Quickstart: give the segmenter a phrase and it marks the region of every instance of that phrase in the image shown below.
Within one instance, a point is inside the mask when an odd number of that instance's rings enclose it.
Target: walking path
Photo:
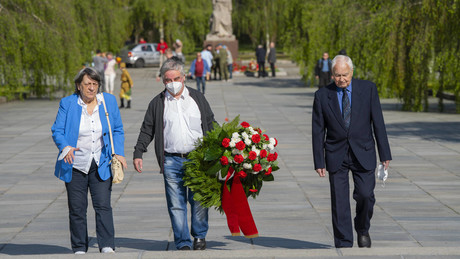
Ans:
[[[261,237],[252,240],[241,237],[232,237],[226,225],[226,217],[210,209],[210,228],[207,238],[209,248],[205,251],[175,251],[165,200],[163,182],[154,154],[153,143],[144,157],[144,174],[135,173],[131,164],[132,153],[148,102],[164,88],[154,80],[157,68],[129,69],[134,81],[132,109],[121,110],[126,136],[125,149],[129,167],[122,184],[113,186],[112,200],[116,232],[116,257],[124,258],[366,258],[377,256],[381,258],[460,258],[460,115],[450,114],[400,112],[396,100],[381,100],[394,159],[390,166],[390,175],[384,188],[379,183],[375,189],[377,201],[370,234],[374,243],[371,249],[334,249],[330,213],[329,184],[327,178],[319,178],[313,169],[311,145],[311,112],[315,88],[305,88],[296,75],[298,68],[288,63],[279,62],[285,73],[276,78],[251,78],[240,75],[228,82],[212,81],[207,84],[206,96],[212,107],[217,121],[221,123],[240,114],[241,119],[266,130],[268,135],[277,137],[279,144],[277,148],[281,170],[274,173],[276,181],[266,183],[259,197],[249,202]],[[51,138],[50,129],[57,113],[59,100],[28,100],[0,104],[0,259],[15,256],[22,258],[66,258],[71,255],[68,225],[67,199],[64,184],[53,175],[57,150]],[[87,257],[95,258],[102,257],[97,248],[93,212],[91,206],[88,210],[90,245]],[[188,82],[190,86],[195,87],[195,82]]]

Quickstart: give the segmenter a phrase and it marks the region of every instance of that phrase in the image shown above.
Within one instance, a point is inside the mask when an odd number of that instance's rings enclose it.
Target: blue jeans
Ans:
[[[73,169],[71,182],[65,184],[67,190],[69,214],[69,221],[71,236],[72,251],[88,251],[88,238],[87,223],[88,189],[90,190],[93,207],[95,211],[96,221],[96,231],[99,250],[106,246],[115,249],[114,240],[114,227],[111,203],[112,177],[105,181],[101,180],[98,173],[98,167],[93,159],[88,175],[76,169]]]
[[[230,79],[232,79],[233,65],[234,64],[228,64],[229,78]]]
[[[197,90],[200,92],[205,93],[205,90],[206,80],[204,76],[202,77],[197,77],[199,76],[195,77],[197,86]],[[201,90],[200,83],[202,86],[202,92]]]
[[[195,238],[205,238],[208,230],[208,209],[203,207],[197,202],[193,200],[193,194],[190,189],[184,186],[183,178],[184,174],[183,162],[187,161],[187,159],[175,156],[165,156],[164,169],[164,179],[167,204],[173,230],[174,234],[174,241],[177,249],[186,246],[192,247],[192,243],[188,228],[187,213],[187,199],[191,206],[191,235]]]

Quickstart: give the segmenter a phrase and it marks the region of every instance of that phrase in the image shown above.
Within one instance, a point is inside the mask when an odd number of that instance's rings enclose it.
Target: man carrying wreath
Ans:
[[[214,115],[204,95],[196,90],[185,86],[184,62],[175,57],[165,61],[160,70],[161,77],[166,89],[152,99],[147,109],[134,151],[133,162],[136,171],[142,173],[142,157],[151,141],[155,138],[155,151],[157,160],[164,177],[167,205],[174,234],[175,247],[179,250],[191,250],[192,244],[187,219],[187,199],[191,206],[191,234],[194,238],[193,250],[204,250],[206,246],[205,236],[208,230],[208,209],[203,207],[193,199],[193,192],[185,186],[183,181],[184,171],[183,163],[188,161],[187,157],[188,153],[195,149],[195,142],[213,128]]]

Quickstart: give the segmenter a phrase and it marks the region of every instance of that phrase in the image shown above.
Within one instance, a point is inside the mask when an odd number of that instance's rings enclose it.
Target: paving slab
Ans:
[[[401,105],[397,99],[382,99],[382,105],[394,159],[391,163],[389,178],[384,187],[378,182],[376,189],[376,204],[370,232],[374,246],[369,249],[336,249],[333,245],[330,209],[329,186],[327,179],[319,178],[313,169],[311,141],[311,112],[315,89],[304,85],[297,74],[298,68],[290,62],[280,62],[281,76],[274,78],[252,78],[237,74],[231,81],[207,81],[206,95],[219,124],[240,114],[241,119],[266,130],[267,134],[280,140],[277,149],[281,169],[274,173],[276,181],[264,184],[260,197],[248,200],[260,234],[256,239],[230,236],[225,217],[215,210],[210,210],[210,228],[207,236],[208,246],[206,251],[176,251],[165,200],[163,179],[159,172],[152,143],[144,158],[144,174],[135,173],[131,164],[122,183],[113,186],[112,201],[116,233],[116,256],[122,258],[364,258],[460,258],[460,159],[460,114],[416,113],[399,111]],[[52,141],[50,129],[55,119],[59,104],[57,100],[31,100],[0,103],[0,258],[67,258],[71,254],[68,225],[67,199],[64,184],[52,175],[58,150]],[[132,109],[121,109],[126,137],[125,146],[127,160],[132,162],[132,153],[149,100],[165,88],[155,80],[157,68],[129,69],[134,81]],[[94,212],[90,202],[88,210],[88,223],[90,239],[89,255],[93,258],[108,258],[98,252],[94,223]],[[435,111],[436,99],[431,99],[430,111]],[[195,88],[195,81],[189,81],[188,85]]]

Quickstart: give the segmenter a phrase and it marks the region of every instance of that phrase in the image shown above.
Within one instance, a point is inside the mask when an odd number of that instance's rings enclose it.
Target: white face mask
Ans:
[[[171,93],[174,95],[176,95],[181,90],[183,85],[182,82],[171,82],[167,84],[166,85],[166,89]]]

